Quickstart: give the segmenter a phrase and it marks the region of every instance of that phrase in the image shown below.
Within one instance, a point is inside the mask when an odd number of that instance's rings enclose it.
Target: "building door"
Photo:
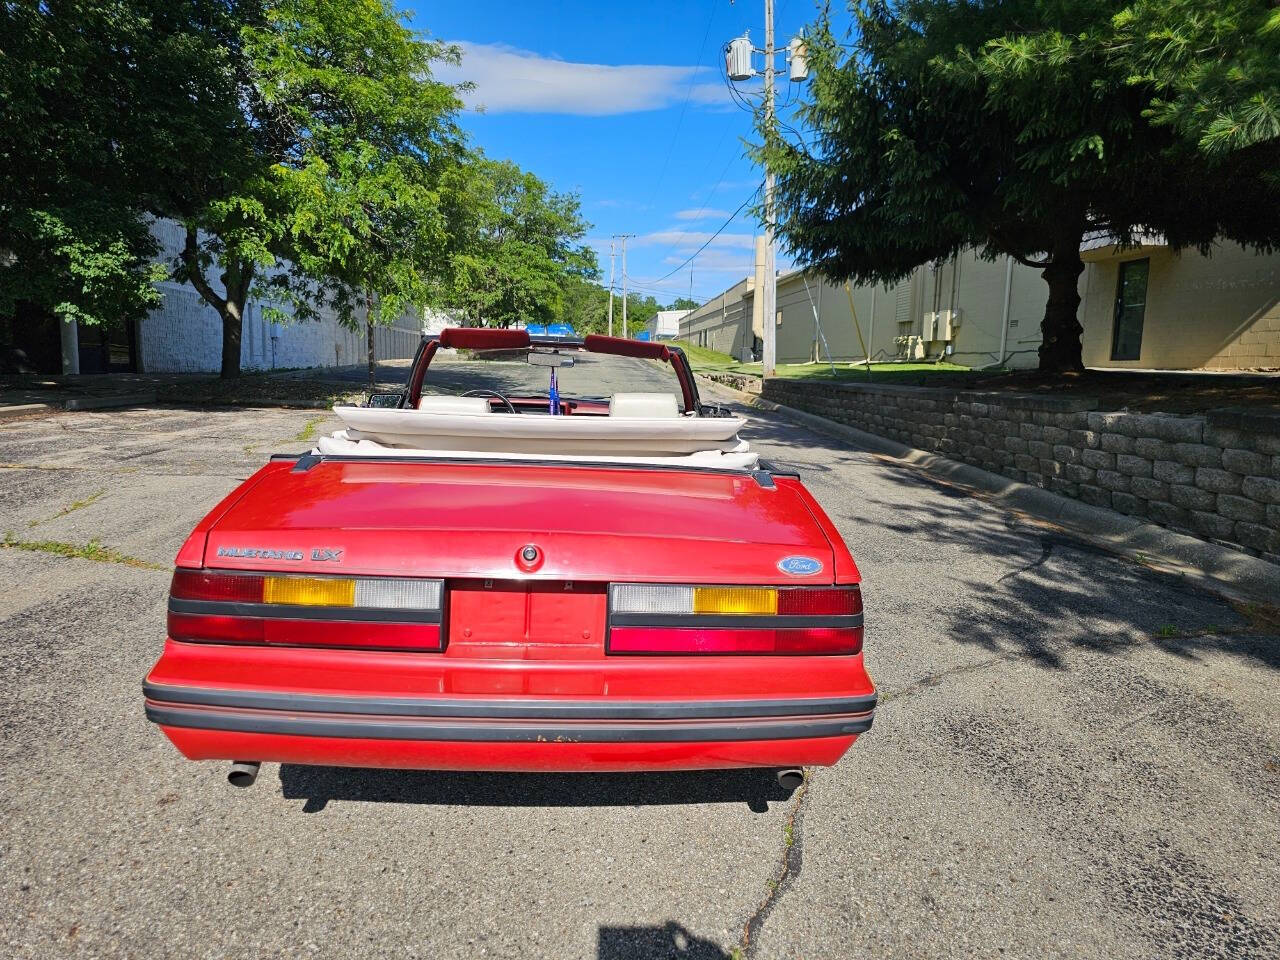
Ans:
[[[79,325],[78,336],[80,354],[80,373],[85,374],[99,374],[125,372],[137,372],[137,353],[136,324],[130,320],[109,325]]]
[[[1149,258],[1121,263],[1120,268],[1114,318],[1112,360],[1136,360],[1140,359],[1142,332],[1144,323],[1150,263]]]

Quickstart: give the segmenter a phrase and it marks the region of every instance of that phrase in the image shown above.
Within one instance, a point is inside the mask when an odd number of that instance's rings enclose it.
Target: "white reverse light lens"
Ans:
[[[356,581],[354,605],[358,607],[390,609],[437,609],[441,606],[442,582],[438,580],[408,579],[360,579]]]
[[[612,610],[616,613],[689,614],[694,613],[693,588],[688,586],[621,584],[613,587],[612,600]]]

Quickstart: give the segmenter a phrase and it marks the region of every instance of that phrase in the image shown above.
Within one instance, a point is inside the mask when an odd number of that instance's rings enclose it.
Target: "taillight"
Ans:
[[[261,603],[263,599],[263,576],[213,573],[208,571],[179,569],[174,571],[170,593],[171,597],[195,600]]]
[[[861,593],[857,586],[814,587],[696,586],[644,584],[616,584],[611,587],[608,652],[612,654],[854,654],[861,652],[863,634]]]
[[[439,651],[443,648],[442,615],[443,583],[439,580],[379,577],[319,577],[245,574],[216,571],[178,569],[172,580],[167,628],[171,638],[182,641],[397,650]]]

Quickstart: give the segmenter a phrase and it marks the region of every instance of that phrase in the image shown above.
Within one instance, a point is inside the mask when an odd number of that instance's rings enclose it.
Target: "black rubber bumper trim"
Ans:
[[[279,619],[420,624],[441,624],[440,609],[427,610],[268,604],[195,600],[170,597],[168,603],[169,611],[182,614],[225,616],[265,619]]]
[[[144,697],[162,707],[185,705],[251,710],[275,710],[303,713],[372,715],[392,717],[464,718],[499,720],[633,720],[666,721],[859,714],[873,711],[878,697],[875,693],[856,697],[717,701],[632,701],[602,702],[598,700],[488,700],[457,698],[358,697],[185,687],[143,683]]]
[[[253,711],[171,706],[150,702],[146,704],[147,719],[164,726],[240,733],[360,739],[423,741],[587,743],[666,742],[713,742],[823,738],[861,734],[872,727],[872,715],[734,720],[666,721],[563,722],[500,720],[417,719],[289,714],[281,711]]]

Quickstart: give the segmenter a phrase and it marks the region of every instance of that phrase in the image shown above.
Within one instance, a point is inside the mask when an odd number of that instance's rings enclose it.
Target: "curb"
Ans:
[[[185,401],[174,399],[166,399],[157,403],[157,407],[198,410],[239,409],[283,410],[331,410],[333,405],[324,401],[309,401],[297,400],[274,402],[259,400],[243,400],[229,399]]]
[[[79,411],[115,408],[155,404],[158,396],[155,391],[141,393],[96,397],[83,397],[67,399],[62,406],[66,411]]]
[[[86,397],[72,398],[60,403],[36,403],[16,405],[0,405],[0,422],[50,415],[66,412],[81,412],[146,406],[159,408],[174,407],[189,409],[278,409],[331,410],[332,404],[325,401],[294,400],[273,402],[260,400],[242,400],[232,399],[184,401],[176,398],[159,399],[156,392],[103,397]]]
[[[1230,548],[1199,539],[1104,508],[1094,506],[966,464],[938,456],[859,429],[731,388],[721,383],[698,376],[709,389],[729,394],[742,404],[776,413],[813,430],[847,441],[962,488],[1004,508],[1062,528],[1088,543],[1134,562],[1182,577],[1206,590],[1234,600],[1273,606],[1280,595],[1280,566]]]
[[[45,403],[28,403],[30,404],[0,405],[0,421],[16,420],[28,417],[42,416],[57,412],[61,408]]]

